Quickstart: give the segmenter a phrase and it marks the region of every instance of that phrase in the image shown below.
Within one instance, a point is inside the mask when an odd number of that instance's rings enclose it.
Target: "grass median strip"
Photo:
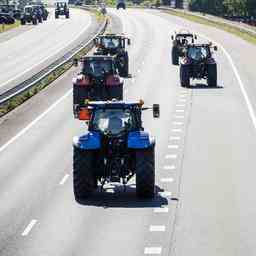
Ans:
[[[256,45],[256,35],[253,33],[237,27],[227,24],[223,22],[210,20],[196,15],[194,15],[191,13],[184,12],[172,10],[164,10],[163,12],[180,17],[197,23],[214,27],[230,33],[235,35],[251,43]]]
[[[17,27],[20,26],[20,21],[18,21],[16,20],[14,24],[1,24],[0,27],[0,33],[5,32],[6,31]]]

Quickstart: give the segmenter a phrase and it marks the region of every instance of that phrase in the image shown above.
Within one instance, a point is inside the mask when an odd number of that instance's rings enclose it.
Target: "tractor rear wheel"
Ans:
[[[92,151],[88,151],[80,149],[74,146],[73,159],[73,183],[74,195],[77,202],[87,198],[97,187],[97,178],[95,177],[93,168],[94,164],[94,152]]]
[[[172,64],[175,65],[179,65],[179,59],[178,48],[175,46],[173,46],[172,51]]]
[[[155,193],[155,158],[154,147],[148,149],[138,150],[136,153],[136,191],[137,197],[144,198],[153,198]]]
[[[181,86],[184,87],[189,87],[190,85],[190,81],[189,66],[185,66],[181,65],[180,68],[180,78]]]
[[[216,64],[214,65],[208,65],[208,71],[207,82],[208,86],[215,87],[217,87],[217,68]]]

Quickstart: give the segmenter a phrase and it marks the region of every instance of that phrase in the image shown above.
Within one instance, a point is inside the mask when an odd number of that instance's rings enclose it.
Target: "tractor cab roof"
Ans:
[[[110,101],[91,101],[85,102],[84,108],[85,107],[92,109],[133,109],[134,107],[138,108],[142,108],[143,104],[144,104],[143,100],[137,101],[119,101],[114,99]]]

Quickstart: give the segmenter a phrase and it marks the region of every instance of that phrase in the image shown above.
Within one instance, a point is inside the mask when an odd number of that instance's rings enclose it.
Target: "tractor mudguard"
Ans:
[[[213,58],[208,58],[206,64],[211,65],[215,65],[216,63],[215,59]]]
[[[101,147],[101,141],[100,134],[97,132],[87,132],[87,133],[81,136],[77,136],[73,138],[73,146],[74,146],[81,149],[85,150],[89,150],[98,149]]]
[[[130,132],[128,135],[128,148],[133,149],[145,149],[151,147],[155,145],[155,141],[154,137],[150,136],[147,132],[141,131],[136,131],[134,132]]]

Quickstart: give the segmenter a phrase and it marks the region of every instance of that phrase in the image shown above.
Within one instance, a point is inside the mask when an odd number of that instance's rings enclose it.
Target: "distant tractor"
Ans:
[[[87,56],[82,59],[82,70],[73,80],[73,102],[74,116],[77,117],[79,107],[84,104],[85,100],[97,101],[104,100],[111,100],[114,98],[119,100],[123,100],[123,79],[119,75],[115,66],[115,61],[113,57],[109,56]]]
[[[66,2],[58,2],[56,3],[55,14],[55,18],[58,19],[60,15],[61,16],[65,16],[67,20],[70,17],[68,3]]]
[[[117,0],[117,5],[116,6],[117,10],[121,8],[125,10],[126,8],[125,0]]]
[[[33,23],[31,24],[36,25],[39,23],[37,22],[42,22],[42,14],[38,11],[36,7],[32,5],[28,5],[24,7],[24,10],[22,14],[21,15],[20,22],[21,20],[21,25],[25,25],[27,23]]]
[[[190,87],[190,79],[206,79],[208,86],[217,87],[217,64],[212,54],[211,49],[212,47],[216,51],[218,46],[212,46],[211,42],[206,44],[194,44],[188,45],[185,52],[185,56],[182,58],[180,68],[180,81],[182,87]]]
[[[130,45],[130,39],[125,36],[122,33],[121,35],[115,34],[107,34],[99,36],[93,40],[96,48],[94,55],[104,55],[113,56],[115,59],[116,65],[120,76],[123,77],[128,77],[129,75],[129,59],[128,52],[126,48],[127,45]]]
[[[173,40],[172,51],[172,64],[175,65],[179,65],[179,58],[184,56],[186,47],[187,45],[195,42],[196,39],[197,41],[197,36],[187,31],[180,31],[179,33],[175,32],[175,34],[171,36],[172,42]]]
[[[100,185],[101,191],[106,183],[117,182],[122,184],[125,190],[127,184],[131,178],[135,176],[136,190],[136,197],[152,199],[155,194],[155,139],[150,133],[145,131],[142,122],[142,111],[149,109],[153,109],[153,117],[159,118],[160,114],[159,105],[155,104],[151,107],[143,107],[143,100],[136,102],[126,102],[113,100],[105,102],[86,102],[79,109],[79,120],[88,122],[88,130],[82,135],[74,137],[73,142],[73,186],[75,199],[79,203],[88,198]]]

